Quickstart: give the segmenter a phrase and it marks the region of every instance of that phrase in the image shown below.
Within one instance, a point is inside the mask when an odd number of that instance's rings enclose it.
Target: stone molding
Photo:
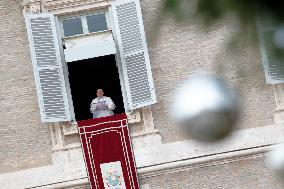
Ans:
[[[146,107],[145,107],[140,111],[142,111],[143,121],[143,130],[144,134],[152,133],[156,133],[157,131],[154,126],[153,115],[152,116],[152,111],[150,106]]]
[[[193,140],[188,140],[156,145],[152,143],[152,146],[134,150],[135,159],[139,168],[154,166],[161,164],[166,164],[170,162],[175,162],[180,160],[191,159],[196,159],[196,161],[199,161],[200,157],[211,156],[217,154],[221,157],[224,153],[237,152],[243,150],[247,149],[251,149],[260,147],[272,145],[284,142],[284,127],[280,127],[273,125],[256,128],[248,129],[233,132],[231,136],[222,141],[213,144],[199,143]]]
[[[202,167],[228,163],[240,160],[246,158],[256,158],[265,156],[265,153],[271,149],[274,144],[283,142],[284,138],[284,127],[280,127],[273,125],[237,131],[224,141],[210,145],[201,144],[191,140],[162,144],[153,144],[150,146],[134,149],[134,154],[138,171],[139,178],[146,178],[164,174],[173,173],[179,171]],[[23,186],[23,188],[37,187],[50,185],[51,186],[61,183],[63,184],[67,183],[74,184],[75,180],[84,181],[87,177],[80,144],[76,145],[65,146],[65,150],[59,150],[53,153],[53,165],[10,173],[1,174],[0,179],[1,188],[18,188],[18,186]]]
[[[135,110],[132,112],[127,113],[127,117],[128,121],[129,124],[136,123],[142,122],[141,121],[141,110],[139,109],[137,110]]]
[[[42,7],[41,0],[23,0],[22,7],[23,5],[23,13],[26,14],[28,13],[35,14],[41,13],[42,9]]]
[[[64,124],[63,128],[63,132],[65,136],[74,134],[78,134],[78,129],[77,122],[68,122]]]
[[[261,146],[263,147],[259,147],[251,149],[246,149],[239,151],[235,151],[221,154],[216,154],[209,156],[211,157],[206,156],[198,158],[181,160],[164,164],[156,165],[139,169],[138,173],[140,174],[140,179],[150,178],[153,177],[162,175],[171,174],[182,171],[186,171],[191,169],[195,169],[220,165],[236,162],[242,160],[266,157],[267,153],[267,152],[271,150],[272,146]]]
[[[75,122],[65,122],[63,126],[63,131],[64,135],[67,135],[78,134],[78,127],[77,122],[73,121]],[[131,124],[136,123],[140,123],[142,121],[141,118],[141,110],[139,109],[140,110],[136,110],[127,114],[128,123],[131,125]]]
[[[87,11],[105,8],[109,6],[111,2],[110,0],[42,0],[42,2],[44,6],[44,10],[47,12],[52,12],[56,14],[70,14],[82,11]]]
[[[58,149],[60,149],[64,148],[64,138],[63,129],[62,129],[64,126],[63,127],[61,123],[53,123],[49,124],[49,125],[51,132],[52,142],[53,146],[53,150]]]
[[[145,107],[134,111],[127,114],[128,121],[130,128],[132,123],[142,123],[142,131],[140,132],[131,133],[131,137],[136,138],[140,138],[146,135],[150,135],[153,136],[154,134],[159,135],[158,129],[155,129],[154,124],[151,107],[149,106],[150,107]],[[77,123],[75,122],[64,122],[66,123],[62,124],[63,130],[63,132],[65,136],[67,135],[78,134]],[[158,138],[162,138],[159,136],[158,136]],[[142,113],[142,117],[141,119],[141,115]]]
[[[276,125],[283,125],[284,123],[284,84],[274,84],[273,86],[275,97],[276,107],[274,115],[274,120]]]
[[[142,125],[143,129],[141,132],[131,133],[131,137],[132,143],[134,150],[136,149],[143,148],[149,146],[158,145],[162,144],[162,138],[157,129],[155,129],[152,113],[151,107],[149,106],[141,109],[142,119]]]
[[[73,169],[72,171],[68,171],[58,167],[54,166],[47,166],[13,173],[9,173],[1,175],[0,180],[1,187],[4,189],[15,189],[20,186],[26,188],[43,188],[47,189],[64,188],[69,188],[86,185],[88,182],[87,174],[84,169],[84,167],[81,169]],[[138,168],[138,174],[140,179],[158,176],[160,175],[171,174],[181,171],[184,171],[192,169],[231,163],[245,159],[260,158],[266,155],[264,154],[271,149],[271,146],[267,146],[254,149],[249,149],[238,152],[230,152],[222,154],[214,154],[216,155],[202,157],[198,159],[191,159],[183,160],[176,162],[172,162],[165,164],[143,168]],[[143,188],[150,188],[150,185],[144,185],[140,187]],[[69,167],[73,166],[74,164],[69,166]]]
[[[51,12],[58,15],[71,14],[73,14],[77,12],[86,11],[96,10],[99,9],[106,8],[110,5],[111,1],[112,0],[19,0],[21,3],[23,7],[23,13],[25,14],[30,13],[35,14],[43,12]]]

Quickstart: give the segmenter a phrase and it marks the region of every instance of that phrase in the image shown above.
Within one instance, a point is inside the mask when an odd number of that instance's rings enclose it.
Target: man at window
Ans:
[[[102,89],[98,89],[96,94],[97,96],[97,98],[93,99],[91,103],[90,108],[91,113],[93,113],[93,118],[105,117],[107,116],[114,115],[113,110],[115,109],[115,105],[110,97],[108,97],[104,96],[104,93]]]

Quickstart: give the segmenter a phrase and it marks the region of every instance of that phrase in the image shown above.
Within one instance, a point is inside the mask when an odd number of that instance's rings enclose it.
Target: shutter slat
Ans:
[[[280,25],[278,21],[271,16],[267,15],[266,15],[259,19],[258,22],[258,29],[260,41],[260,45],[262,58],[265,72],[266,76],[266,80],[268,84],[284,83],[284,57],[282,51],[283,50],[278,49],[276,45],[274,43],[274,33],[276,30]]]
[[[26,22],[28,33],[30,47],[32,59],[35,75],[36,84],[40,107],[42,121],[45,122],[70,121],[70,115],[69,108],[67,100],[67,96],[63,74],[62,65],[60,54],[56,28],[54,15],[50,13],[44,13],[35,15],[30,14],[26,15]]]
[[[125,83],[129,106],[131,110],[150,105],[156,103],[156,99],[149,58],[142,18],[139,2],[138,0],[127,0],[123,1],[118,1],[113,3],[113,8],[115,29],[117,33],[117,38],[120,54]]]

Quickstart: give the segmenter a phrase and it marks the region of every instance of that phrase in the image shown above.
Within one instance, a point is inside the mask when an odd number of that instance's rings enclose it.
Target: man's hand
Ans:
[[[98,103],[96,106],[96,110],[105,110],[106,109],[106,105],[102,103]]]

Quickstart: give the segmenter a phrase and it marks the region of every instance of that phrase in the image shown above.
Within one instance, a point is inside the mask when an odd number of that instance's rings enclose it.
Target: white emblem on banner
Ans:
[[[100,164],[101,171],[103,179],[105,189],[126,189],[121,164],[120,160],[115,162],[113,162]]]

